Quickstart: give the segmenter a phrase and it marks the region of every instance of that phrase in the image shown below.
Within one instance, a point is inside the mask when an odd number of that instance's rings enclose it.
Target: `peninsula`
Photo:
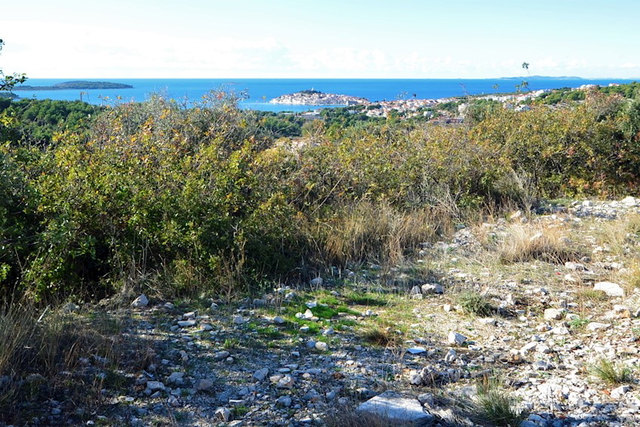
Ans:
[[[66,90],[70,89],[79,90],[104,89],[126,89],[133,88],[132,85],[109,82],[81,81],[69,81],[49,86],[16,85],[13,89],[15,91],[28,91],[51,90]]]
[[[358,105],[369,104],[369,102],[366,98],[356,97],[346,95],[332,94],[325,93],[311,89],[285,95],[272,99],[269,103],[278,104],[301,105],[343,105],[347,106],[352,105]]]

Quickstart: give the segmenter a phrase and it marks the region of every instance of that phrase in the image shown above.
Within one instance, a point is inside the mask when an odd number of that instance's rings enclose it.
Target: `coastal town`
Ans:
[[[362,105],[371,104],[366,98],[335,94],[328,94],[312,89],[281,96],[270,101],[270,103],[275,104],[300,105],[320,106],[323,105],[339,105],[343,106]]]
[[[281,96],[269,101],[273,104],[344,107],[353,107],[360,106],[361,112],[372,118],[386,118],[394,115],[406,118],[422,118],[436,120],[440,119],[444,115],[449,120],[462,120],[469,105],[469,101],[479,101],[483,100],[499,102],[503,104],[505,108],[520,111],[528,111],[530,101],[555,91],[548,89],[525,92],[458,97],[452,97],[436,99],[419,99],[415,97],[378,101],[370,101],[364,98],[338,94],[330,94],[311,89]],[[454,111],[450,109],[439,116],[433,113],[433,110],[439,110],[446,104],[456,104]],[[319,110],[302,113],[303,117],[312,119],[320,117]],[[570,90],[585,92],[595,88],[595,85],[584,85]],[[611,87],[618,84],[610,84]]]

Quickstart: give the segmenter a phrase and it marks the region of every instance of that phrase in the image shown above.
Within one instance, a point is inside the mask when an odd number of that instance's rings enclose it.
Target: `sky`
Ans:
[[[597,78],[640,78],[640,0],[439,0],[55,0],[20,0],[3,5],[0,20],[0,38],[6,42],[0,56],[0,69],[6,74],[18,72],[33,78],[490,78],[534,75]],[[529,70],[522,69],[523,61],[529,64]]]

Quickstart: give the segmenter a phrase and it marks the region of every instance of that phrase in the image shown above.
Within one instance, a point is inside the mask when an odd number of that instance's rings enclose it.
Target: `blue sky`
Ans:
[[[528,61],[531,75],[640,78],[640,27],[637,23],[640,7],[639,0],[528,0],[227,0],[22,0],[3,5],[0,20],[0,36],[6,44],[0,56],[0,67],[5,73],[22,72],[33,78],[446,78],[483,78],[527,75],[521,64]]]

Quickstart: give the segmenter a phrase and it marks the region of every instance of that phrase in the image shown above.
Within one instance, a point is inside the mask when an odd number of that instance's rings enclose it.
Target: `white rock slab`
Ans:
[[[594,285],[594,290],[600,290],[605,292],[608,296],[615,297],[624,297],[624,291],[621,286],[615,283],[611,282],[599,282]]]
[[[361,412],[375,414],[395,421],[412,422],[421,422],[433,420],[433,415],[426,413],[420,403],[417,399],[404,397],[398,393],[393,391],[387,391],[359,405],[357,410]]]

